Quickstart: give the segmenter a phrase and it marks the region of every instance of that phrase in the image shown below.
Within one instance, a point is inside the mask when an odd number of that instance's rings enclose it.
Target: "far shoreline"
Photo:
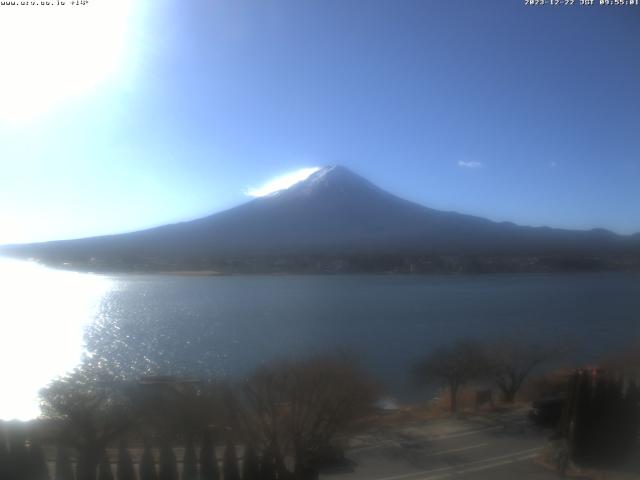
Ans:
[[[198,277],[239,276],[292,276],[303,275],[324,276],[347,275],[398,276],[474,276],[508,274],[575,274],[640,273],[640,258],[635,256],[616,258],[580,256],[573,257],[551,256],[512,257],[504,256],[460,256],[404,257],[399,255],[390,261],[383,257],[323,258],[305,258],[306,262],[298,263],[296,257],[257,259],[250,258],[219,265],[208,265],[201,268],[191,266],[167,265],[137,263],[114,262],[110,265],[105,262],[48,262],[41,259],[6,256],[0,257],[8,260],[28,263],[55,270],[98,275],[130,275]]]

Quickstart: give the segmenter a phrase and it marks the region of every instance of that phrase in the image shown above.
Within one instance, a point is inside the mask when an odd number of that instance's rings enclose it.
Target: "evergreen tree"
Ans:
[[[240,480],[238,465],[238,460],[235,445],[230,441],[228,441],[225,450],[223,462],[224,480]]]
[[[87,448],[79,451],[78,454],[78,458],[76,466],[76,480],[96,480],[96,471],[100,461],[100,453],[93,448]]]
[[[260,480],[260,464],[258,456],[256,450],[251,442],[246,445],[244,453],[242,471],[242,480]]]
[[[160,452],[160,457],[159,480],[178,480],[177,462],[173,450],[168,442],[163,442]]]
[[[587,423],[588,435],[586,459],[592,462],[598,458],[602,457],[603,453],[598,444],[598,439],[607,438],[608,425],[606,424],[609,407],[608,403],[609,389],[607,379],[604,374],[596,373],[595,384]]]
[[[573,427],[570,450],[571,450],[573,459],[578,461],[588,459],[589,457],[592,417],[592,383],[590,371],[583,371],[579,373],[576,387],[574,409],[572,421]]]
[[[191,436],[187,436],[185,440],[185,447],[183,459],[183,465],[182,480],[198,480],[197,456],[196,453],[192,438]]]
[[[571,413],[563,418],[562,434],[568,439],[571,459],[581,465],[601,467],[614,465],[624,460],[633,450],[637,438],[638,420],[637,386],[631,381],[625,394],[623,379],[607,372],[591,372],[583,371],[577,375],[577,381],[570,382],[571,386],[567,400],[567,406]]]
[[[44,451],[40,443],[36,441],[32,441],[29,450],[29,458],[30,480],[49,480],[49,473]]]
[[[261,457],[260,466],[260,480],[276,480],[277,477],[276,472],[276,463],[275,456],[271,448],[266,448],[263,453]]]
[[[74,478],[73,472],[70,459],[68,452],[66,448],[60,445],[57,446],[54,480],[73,480]]]
[[[156,472],[155,460],[151,449],[149,443],[145,441],[143,453],[142,453],[139,465],[139,480],[159,480]]]
[[[628,385],[625,397],[625,415],[628,419],[626,433],[627,444],[633,449],[637,443],[640,432],[640,390],[635,380],[631,380]]]
[[[7,446],[5,445],[3,436],[0,433],[0,478],[4,478],[9,479],[9,471],[8,467],[9,459],[9,453],[7,450]]]
[[[318,480],[318,473],[313,457],[303,455],[296,455],[296,461],[294,473],[296,479],[305,480]]]
[[[10,476],[9,462],[10,462],[9,456],[9,452],[7,448],[4,436],[0,432],[0,478],[10,480],[14,480]]]
[[[135,472],[132,458],[127,448],[126,441],[124,440],[119,443],[117,463],[117,476],[118,480],[135,480]]]
[[[24,436],[18,432],[14,432],[10,437],[9,442],[9,455],[8,460],[9,478],[13,480],[19,480],[28,479],[31,473],[29,452],[27,448]]]
[[[275,454],[274,455],[274,460],[275,470],[277,478],[281,480],[286,479],[292,478],[291,474],[288,470],[285,464],[284,456],[282,454],[278,449],[274,449]]]
[[[607,386],[607,403],[605,411],[605,418],[603,421],[603,430],[604,434],[600,441],[603,453],[603,461],[610,463],[615,463],[623,460],[626,455],[626,448],[624,430],[629,418],[625,418],[623,384],[619,376],[609,376]]]
[[[571,426],[574,417],[577,399],[577,387],[579,380],[579,375],[576,371],[570,377],[567,384],[567,388],[566,397],[560,421],[558,422],[556,435],[561,438],[570,439],[572,435]]]
[[[627,424],[626,433],[627,444],[630,451],[635,451],[638,444],[638,438],[640,435],[640,389],[634,379],[629,384],[625,398],[625,410],[627,417],[629,420]]]
[[[201,480],[220,480],[220,472],[214,444],[211,432],[207,430],[204,432],[202,441],[200,457],[200,476]]]
[[[98,467],[98,480],[114,480],[113,474],[111,468],[111,464],[110,460],[106,451],[103,451]]]

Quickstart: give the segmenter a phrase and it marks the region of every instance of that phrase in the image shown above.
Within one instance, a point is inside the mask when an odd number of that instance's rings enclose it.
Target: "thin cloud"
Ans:
[[[477,169],[482,167],[483,166],[482,162],[476,161],[458,161],[457,164],[460,167],[464,168]]]
[[[558,162],[552,161],[548,163],[551,168],[556,168],[558,164],[556,163]]]
[[[260,197],[272,194],[278,191],[286,189],[299,182],[304,180],[321,168],[318,167],[312,167],[308,168],[304,168],[279,176],[268,181],[259,187],[246,189],[244,194],[251,197]]]

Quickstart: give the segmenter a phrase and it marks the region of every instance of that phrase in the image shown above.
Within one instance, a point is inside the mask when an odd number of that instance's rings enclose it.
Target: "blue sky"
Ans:
[[[390,1],[368,0],[278,1],[158,0],[153,2],[103,1],[76,10],[56,9],[57,23],[41,12],[4,8],[0,18],[2,75],[0,101],[0,244],[76,237],[134,230],[212,213],[246,201],[245,192],[281,175],[306,167],[343,164],[396,194],[430,206],[525,224],[578,228],[605,227],[621,233],[640,232],[640,7],[525,7],[521,1]]]

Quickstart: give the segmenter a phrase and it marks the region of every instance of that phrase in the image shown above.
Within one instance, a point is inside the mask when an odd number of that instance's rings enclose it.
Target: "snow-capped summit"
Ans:
[[[288,193],[290,195],[311,195],[315,193],[326,192],[330,191],[334,193],[345,192],[349,192],[353,193],[358,190],[372,190],[381,191],[380,189],[363,177],[355,173],[346,167],[339,165],[329,165],[318,170],[305,179],[280,192],[282,194]]]

